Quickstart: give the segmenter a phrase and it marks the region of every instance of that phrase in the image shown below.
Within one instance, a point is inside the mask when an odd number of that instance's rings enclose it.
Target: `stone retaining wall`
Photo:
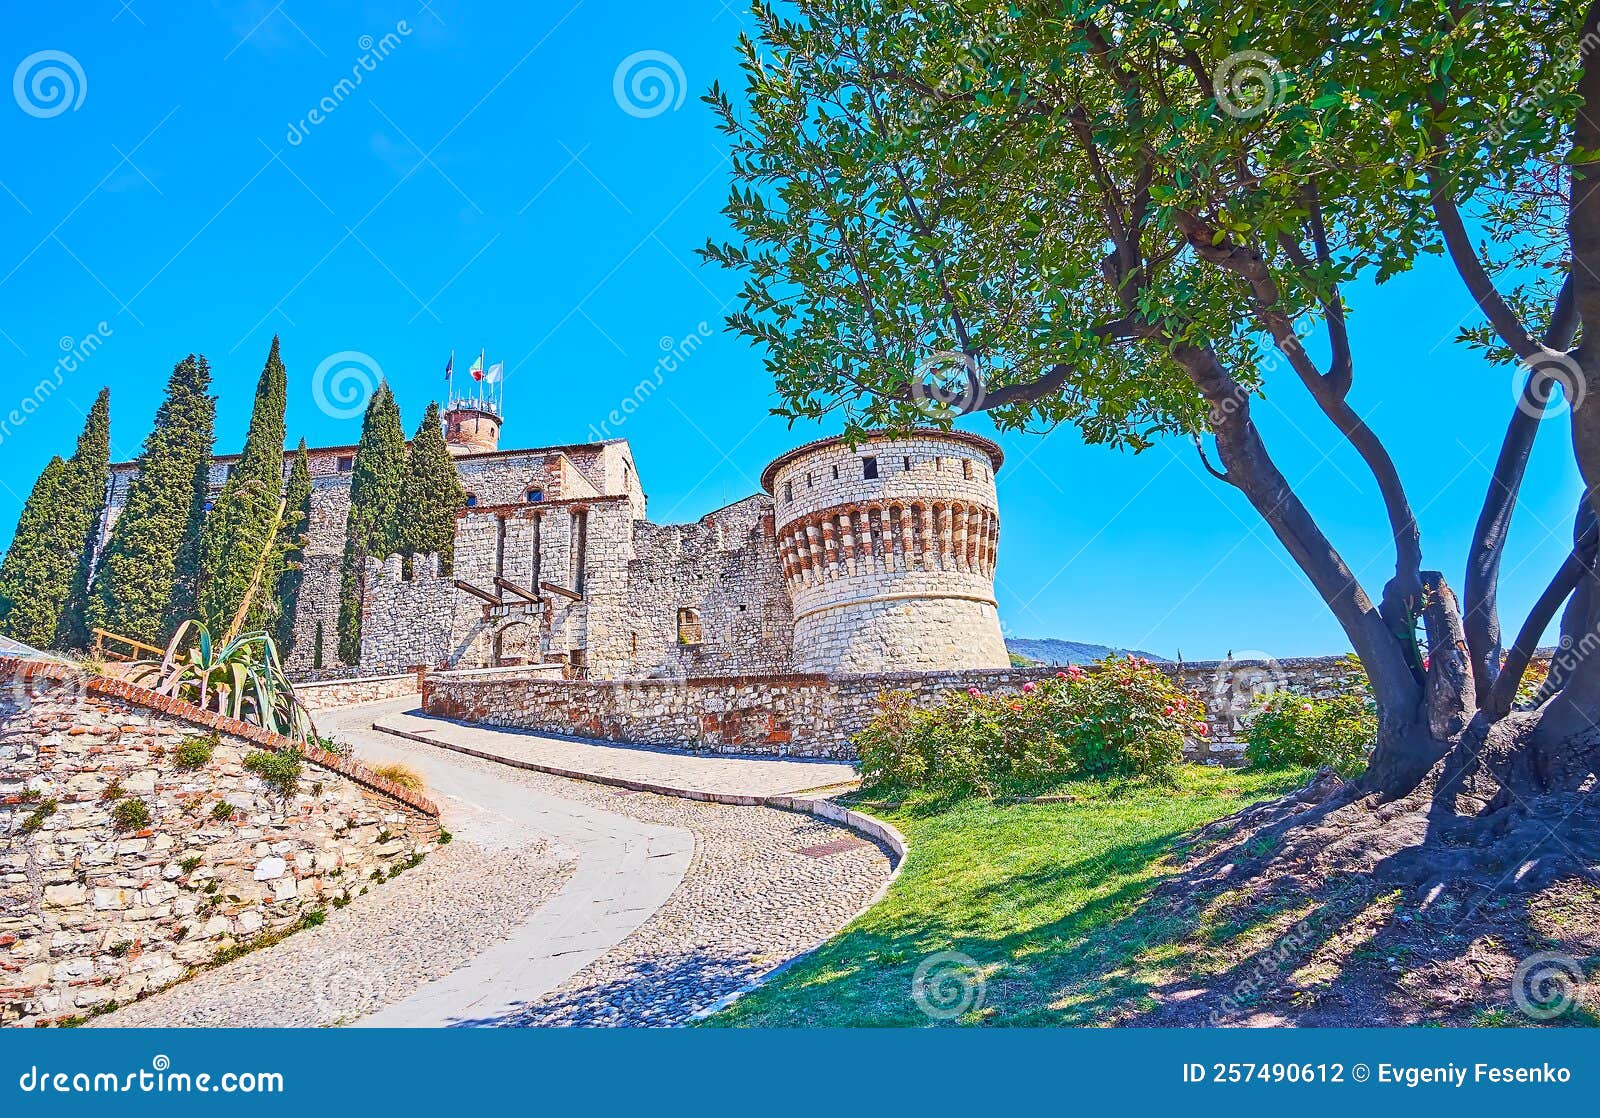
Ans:
[[[315,712],[365,703],[395,699],[420,694],[420,673],[414,671],[392,675],[360,677],[297,685],[295,689],[296,695],[307,709]]]
[[[356,762],[314,749],[306,751],[297,790],[286,798],[242,765],[250,752],[293,749],[292,743],[268,732],[114,679],[82,676],[55,662],[0,660],[0,1023],[34,1025],[66,1021],[161,988],[225,951],[297,924],[307,912],[344,901],[410,864],[439,837],[438,810],[427,798],[385,781]],[[180,769],[176,750],[192,738],[211,743],[211,757],[194,769]],[[141,803],[148,819],[117,825],[118,805]]]
[[[951,672],[850,675],[799,674],[702,678],[682,680],[562,681],[500,674],[491,679],[449,674],[428,674],[423,681],[423,710],[436,716],[555,734],[720,752],[843,758],[854,756],[849,739],[870,721],[879,695],[888,690],[910,690],[931,706],[954,689],[1011,690],[1056,673],[1052,666]],[[1157,665],[1207,704],[1209,734],[1187,744],[1188,759],[1212,763],[1235,763],[1243,751],[1243,721],[1255,697],[1282,688],[1321,697],[1348,687],[1354,671],[1345,657],[1315,657],[1280,660],[1239,660]]]

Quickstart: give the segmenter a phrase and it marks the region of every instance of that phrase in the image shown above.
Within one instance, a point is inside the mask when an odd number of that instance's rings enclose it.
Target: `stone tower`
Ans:
[[[452,455],[459,456],[497,451],[503,419],[498,401],[457,397],[452,399],[443,415],[446,442]]]
[[[857,673],[997,668],[1010,664],[998,618],[993,582],[1000,527],[994,476],[1004,457],[998,445],[967,433],[918,430],[905,436],[875,436],[853,449],[838,437],[804,445],[774,460],[763,473],[762,484],[776,501],[775,526],[784,579],[794,611],[794,670]]]

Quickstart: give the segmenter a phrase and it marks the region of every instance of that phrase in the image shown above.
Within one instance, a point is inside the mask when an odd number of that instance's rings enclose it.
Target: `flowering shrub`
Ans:
[[[938,707],[923,709],[910,692],[885,692],[873,721],[855,738],[864,786],[875,789],[925,790],[953,796],[1029,793],[1069,779],[1136,776],[1165,777],[1180,760],[1185,738],[1206,734],[1204,705],[1180,690],[1169,677],[1142,659],[1110,657],[1087,670],[1074,666],[1016,692],[986,693],[975,688],[949,695]]]
[[[1298,765],[1331,767],[1343,777],[1352,777],[1364,770],[1377,732],[1376,714],[1368,694],[1363,690],[1319,700],[1280,690],[1261,702],[1248,727],[1245,757],[1250,768],[1269,769]]]

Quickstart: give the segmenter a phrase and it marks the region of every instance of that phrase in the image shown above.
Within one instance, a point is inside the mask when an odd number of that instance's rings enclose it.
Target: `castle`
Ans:
[[[340,576],[355,446],[311,449],[312,505],[290,671],[303,678],[435,668],[538,667],[568,679],[685,678],[793,673],[859,673],[1005,667],[1008,663],[992,588],[1000,527],[994,477],[1003,460],[999,446],[972,434],[926,430],[874,437],[852,448],[837,437],[803,445],[777,458],[761,475],[764,490],[685,525],[656,525],[647,520],[645,490],[626,439],[505,451],[499,447],[503,416],[497,401],[453,399],[444,415],[445,435],[469,498],[457,521],[454,569],[442,573],[436,556],[417,557],[408,573],[397,557],[369,561],[364,587],[362,662],[341,665],[336,647]],[[135,464],[114,465],[103,540],[125,503]],[[212,494],[219,493],[238,457],[218,457],[211,470]]]

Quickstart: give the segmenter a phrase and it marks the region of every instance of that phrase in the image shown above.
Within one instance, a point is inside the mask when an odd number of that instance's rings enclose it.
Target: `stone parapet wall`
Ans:
[[[161,988],[229,950],[297,925],[306,913],[347,899],[408,865],[439,838],[438,810],[428,798],[394,785],[347,758],[308,748],[297,789],[286,797],[243,766],[250,752],[292,750],[292,742],[260,729],[117,680],[79,675],[64,664],[0,659],[0,1023],[34,1025],[67,1021]],[[191,738],[211,743],[211,757],[193,770],[178,767],[177,750]],[[141,803],[149,818],[117,825],[118,804]]]
[[[298,685],[295,690],[297,696],[306,708],[314,712],[412,696],[420,694],[420,672],[414,672],[377,676],[363,676]]]
[[[870,722],[881,693],[906,689],[930,707],[959,690],[1010,691],[1056,674],[1058,667],[1042,667],[852,675],[794,674],[597,682],[575,682],[503,674],[481,679],[459,674],[429,674],[423,682],[423,710],[442,717],[561,735],[721,752],[840,758],[854,757],[850,739]],[[1353,686],[1354,672],[1347,657],[1330,656],[1280,660],[1237,660],[1155,665],[1207,704],[1208,733],[1187,742],[1186,758],[1199,762],[1230,765],[1241,761],[1245,719],[1255,700],[1280,688],[1322,698]]]

